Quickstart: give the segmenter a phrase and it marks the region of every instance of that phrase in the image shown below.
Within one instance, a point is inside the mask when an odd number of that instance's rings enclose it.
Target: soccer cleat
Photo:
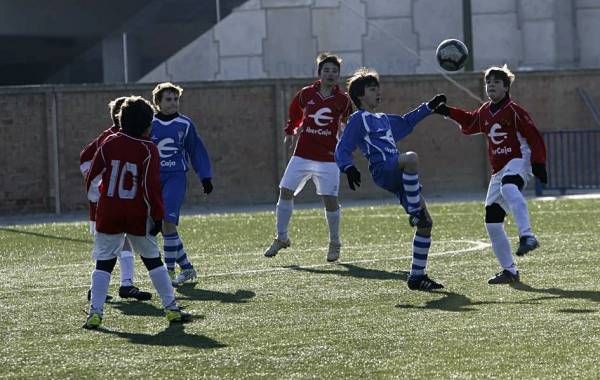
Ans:
[[[523,256],[527,253],[539,247],[539,243],[536,238],[535,236],[521,236],[519,242],[519,246],[515,254],[518,256]]]
[[[497,273],[492,277],[488,280],[488,284],[507,284],[516,283],[520,281],[520,277],[518,272],[515,274],[505,269],[501,272]]]
[[[438,283],[431,279],[426,275],[409,275],[407,282],[408,289],[415,290],[430,291],[445,288],[442,284]]]
[[[432,223],[427,217],[425,211],[425,209],[420,209],[420,210],[410,213],[409,214],[409,223],[411,227],[425,228],[429,228],[432,227]]]
[[[330,242],[329,245],[327,256],[327,261],[330,262],[334,262],[338,260],[340,256],[341,244],[342,243],[336,242]]]
[[[97,313],[90,313],[87,318],[85,323],[82,327],[86,329],[96,329],[100,326],[102,322],[102,318],[101,314]]]
[[[182,310],[178,308],[176,309],[165,309],[165,314],[167,319],[169,323],[184,323],[188,322],[192,320],[192,315],[188,313],[181,311]]]
[[[90,301],[91,299],[91,289],[88,289],[87,296],[87,300]],[[108,302],[114,298],[110,295],[107,295],[105,301],[106,302]]]
[[[276,256],[278,252],[282,249],[285,249],[291,246],[291,241],[289,238],[286,240],[281,240],[277,238],[275,238],[273,242],[269,248],[264,252],[264,256],[267,257],[272,257]]]
[[[138,287],[132,286],[121,286],[119,289],[119,296],[122,298],[134,298],[138,300],[143,301],[150,300],[152,297],[151,293],[143,291],[140,291]]]
[[[173,286],[177,286],[189,281],[191,282],[193,280],[197,278],[197,273],[195,269],[194,268],[190,268],[188,269],[184,269],[180,271],[180,272],[175,279],[176,280],[172,280],[172,284]]]

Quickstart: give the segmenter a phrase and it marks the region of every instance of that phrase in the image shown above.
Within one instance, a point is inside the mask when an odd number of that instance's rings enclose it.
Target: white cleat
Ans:
[[[185,269],[180,271],[180,272],[172,282],[173,287],[174,286],[178,286],[186,282],[192,282],[192,281],[197,279],[197,273],[195,269],[193,268],[189,268],[191,269]]]
[[[338,260],[340,256],[341,247],[341,243],[337,242],[330,242],[329,245],[327,256],[327,261],[330,262],[334,262]]]
[[[264,256],[267,257],[272,257],[276,256],[278,252],[282,249],[285,249],[291,246],[291,241],[289,238],[286,240],[280,240],[276,237],[273,242],[269,248],[264,252]]]

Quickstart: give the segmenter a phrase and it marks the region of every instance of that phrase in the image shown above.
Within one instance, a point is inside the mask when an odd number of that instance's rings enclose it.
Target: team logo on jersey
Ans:
[[[177,153],[178,149],[176,146],[171,146],[176,142],[171,138],[166,138],[158,142],[157,146],[161,158],[168,158],[172,156]]]
[[[488,136],[492,142],[496,145],[500,144],[505,140],[507,139],[507,133],[503,132],[499,132],[502,127],[500,124],[496,123],[491,127],[489,134],[488,132]]]
[[[318,111],[313,114],[307,116],[313,119],[316,125],[323,127],[328,125],[334,118],[329,114],[333,111],[328,107],[323,107],[325,108],[320,108]]]

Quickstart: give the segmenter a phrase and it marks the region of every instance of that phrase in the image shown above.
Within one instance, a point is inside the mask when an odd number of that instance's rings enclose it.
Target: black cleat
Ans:
[[[438,283],[431,279],[426,275],[409,275],[407,282],[408,288],[412,290],[433,291],[431,290],[443,289],[444,287],[442,284]]]
[[[420,209],[420,210],[410,214],[408,219],[411,227],[424,228],[428,228],[432,227],[432,222],[428,219],[424,209]]]
[[[133,286],[121,286],[119,289],[119,297],[124,298],[134,298],[141,301],[146,301],[151,299],[152,295],[151,293],[143,291],[140,291],[137,287]]]
[[[492,277],[488,280],[488,284],[511,284],[520,282],[520,278],[518,270],[516,274],[514,274],[509,271],[505,269],[501,272],[497,273]]]
[[[87,300],[90,301],[91,299],[91,289],[88,289],[87,296]],[[105,301],[106,302],[110,301],[114,298],[110,295],[107,295]]]
[[[539,243],[536,238],[535,236],[521,236],[519,242],[519,246],[515,254],[518,256],[523,256],[529,252],[539,247]]]

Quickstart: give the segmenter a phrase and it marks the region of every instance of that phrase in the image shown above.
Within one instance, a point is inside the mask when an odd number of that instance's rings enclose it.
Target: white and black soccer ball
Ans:
[[[468,49],[464,43],[457,39],[446,39],[439,44],[436,50],[436,57],[439,64],[442,68],[448,71],[456,71],[462,68],[466,62],[469,54]]]

